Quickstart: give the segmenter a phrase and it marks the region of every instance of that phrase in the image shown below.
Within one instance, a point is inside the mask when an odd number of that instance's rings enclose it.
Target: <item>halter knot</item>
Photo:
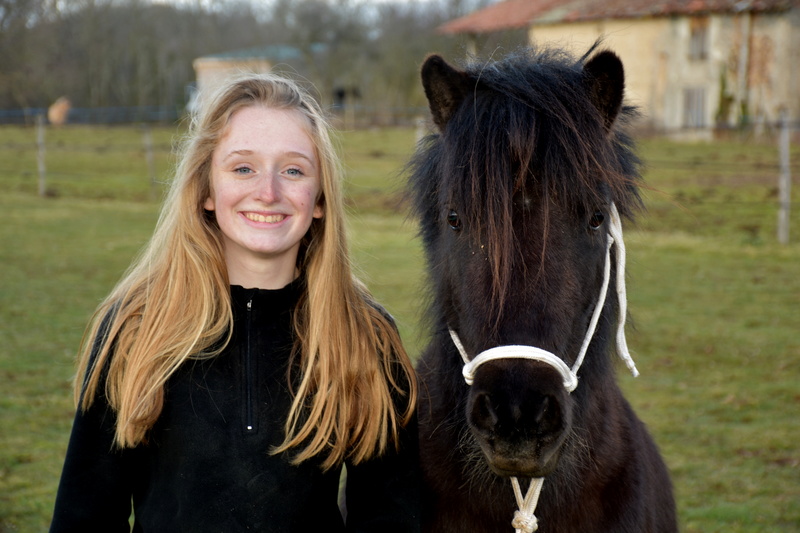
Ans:
[[[514,512],[514,517],[512,521],[512,526],[518,531],[522,533],[533,533],[538,530],[538,521],[535,515],[531,514],[525,514],[519,510]]]

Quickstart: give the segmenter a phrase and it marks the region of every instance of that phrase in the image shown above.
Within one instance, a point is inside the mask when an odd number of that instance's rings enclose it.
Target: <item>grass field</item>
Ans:
[[[713,144],[680,144],[662,140],[645,140],[641,147],[647,167],[645,200],[650,211],[625,233],[629,257],[629,308],[634,326],[629,331],[629,343],[642,375],[635,380],[620,370],[620,381],[639,414],[651,428],[673,474],[682,532],[800,532],[800,317],[800,187],[794,187],[790,246],[776,244],[777,198],[777,143],[725,141]],[[41,532],[47,529],[73,413],[71,394],[74,356],[88,317],[146,241],[156,221],[159,190],[151,187],[139,129],[69,127],[47,132],[48,197],[38,198],[34,130],[0,127],[0,206],[5,214],[0,236],[0,532]],[[364,279],[397,320],[410,353],[417,354],[426,340],[420,322],[422,260],[413,222],[407,220],[394,194],[399,186],[397,174],[414,144],[413,130],[382,130],[344,133],[341,140],[346,159],[354,255]],[[174,129],[154,129],[157,174],[162,180],[169,176]],[[800,151],[795,145],[792,157],[796,177]]]

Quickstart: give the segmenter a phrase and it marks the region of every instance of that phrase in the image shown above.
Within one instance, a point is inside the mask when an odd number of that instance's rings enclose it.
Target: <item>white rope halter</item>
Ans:
[[[612,203],[610,207],[610,215],[603,282],[581,349],[571,369],[561,358],[548,351],[533,346],[517,345],[508,345],[489,348],[470,360],[455,330],[449,329],[449,333],[465,364],[462,371],[466,384],[472,385],[477,368],[487,362],[498,359],[527,359],[546,363],[558,371],[562,378],[565,389],[571,393],[578,385],[577,373],[583,361],[595,331],[606,297],[610,276],[610,252],[612,245],[616,242],[616,287],[619,315],[616,338],[618,354],[635,377],[640,375],[628,350],[625,334],[625,324],[627,309],[627,301],[625,285],[625,263],[626,257],[621,222],[616,206]],[[538,528],[538,522],[534,513],[545,478],[533,478],[523,499],[517,477],[510,477],[518,507],[512,523],[517,533],[534,533]]]

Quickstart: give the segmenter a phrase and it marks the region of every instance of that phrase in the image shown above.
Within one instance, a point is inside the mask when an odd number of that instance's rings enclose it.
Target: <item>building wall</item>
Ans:
[[[784,98],[788,102],[787,106],[792,118],[796,121],[800,121],[800,9],[796,9],[791,11],[787,17],[787,27],[784,31],[791,36],[784,39],[785,45],[781,46],[779,54],[780,64],[790,66],[786,69],[785,94]]]
[[[229,59],[210,57],[196,59],[193,63],[196,77],[198,95],[208,94],[212,92],[232,76],[242,73],[268,73],[272,67],[272,63],[264,59]]]
[[[768,122],[777,121],[781,108],[788,110],[795,120],[800,118],[800,86],[798,86],[798,72],[800,65],[800,12],[796,10],[784,16],[766,15],[754,17],[750,55],[748,104],[751,114],[757,119],[762,117]]]
[[[581,55],[602,35],[603,46],[617,52],[626,68],[626,101],[641,108],[643,125],[662,131],[694,129],[701,135],[712,126],[732,126],[746,120],[760,124],[777,120],[779,108],[786,108],[792,117],[800,118],[800,92],[798,88],[800,65],[800,14],[795,10],[787,13],[752,15],[748,13],[699,17],[668,17],[644,19],[606,20],[580,23],[536,25],[529,31],[529,39],[536,44],[555,43]],[[692,44],[692,33],[703,36],[705,45],[701,54]]]

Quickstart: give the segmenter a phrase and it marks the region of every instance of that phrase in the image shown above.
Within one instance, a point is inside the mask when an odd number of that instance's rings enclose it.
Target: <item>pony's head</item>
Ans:
[[[607,262],[615,273],[613,255],[609,254],[611,220],[619,213],[629,217],[640,205],[636,187],[639,163],[617,124],[633,111],[623,107],[624,76],[621,61],[611,52],[603,51],[575,59],[563,51],[528,51],[498,61],[473,65],[463,70],[451,66],[438,56],[429,56],[422,68],[423,85],[438,132],[424,141],[412,162],[411,187],[434,289],[431,308],[444,343],[463,344],[462,353],[468,360],[499,346],[512,357],[491,360],[475,368],[462,405],[470,430],[492,470],[499,475],[540,477],[552,472],[581,413],[578,406],[591,400],[590,388],[602,386],[602,379],[614,379],[606,351],[617,301],[600,296],[605,282],[609,295],[614,295],[614,275],[604,274]],[[599,319],[577,378],[581,384],[571,395],[560,367],[573,368],[598,305]],[[519,352],[550,354],[550,363],[540,357],[516,358]]]

